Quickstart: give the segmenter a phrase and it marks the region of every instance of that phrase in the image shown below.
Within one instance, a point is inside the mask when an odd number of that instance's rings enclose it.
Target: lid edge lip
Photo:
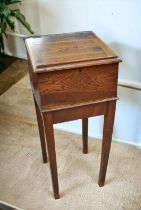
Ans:
[[[111,57],[106,59],[90,60],[83,61],[79,62],[81,61],[70,63],[66,63],[49,65],[45,65],[37,66],[36,67],[34,71],[34,73],[35,73],[39,74],[44,72],[48,73],[46,72],[59,71],[64,70],[84,67],[91,66],[99,65],[110,64],[119,63],[123,61],[117,56],[115,57]]]

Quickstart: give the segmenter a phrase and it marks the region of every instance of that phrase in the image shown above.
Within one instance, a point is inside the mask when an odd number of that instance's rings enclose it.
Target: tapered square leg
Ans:
[[[83,149],[83,153],[86,154],[88,153],[88,118],[84,118],[83,120],[82,118],[82,137]]]
[[[48,152],[49,159],[51,172],[52,182],[54,194],[54,198],[57,199],[59,198],[59,191],[58,176],[57,169],[56,156],[55,147],[54,134],[53,127],[52,114],[48,112],[49,113],[43,113],[44,122],[46,137]]]
[[[98,183],[100,187],[104,186],[106,173],[107,169],[108,162],[110,150],[112,137],[113,130],[114,120],[115,115],[116,101],[111,101],[109,102],[108,102],[106,114],[104,116],[104,120],[103,137],[102,148],[101,157],[100,170],[99,175],[99,179]]]
[[[46,146],[45,135],[43,121],[38,105],[34,96],[35,95],[33,95],[35,107],[37,119],[39,132],[40,138],[41,147],[42,151],[43,161],[45,164],[47,161],[47,150]]]

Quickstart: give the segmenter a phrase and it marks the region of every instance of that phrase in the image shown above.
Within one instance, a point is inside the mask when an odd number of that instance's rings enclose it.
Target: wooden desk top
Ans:
[[[91,31],[86,31],[84,32],[79,32],[62,34],[39,36],[30,37],[26,39],[25,43],[26,43],[27,50],[33,67],[33,71],[36,73],[40,73],[45,72],[58,70],[74,68],[79,67],[96,65],[113,63],[117,63],[121,61],[111,49]]]

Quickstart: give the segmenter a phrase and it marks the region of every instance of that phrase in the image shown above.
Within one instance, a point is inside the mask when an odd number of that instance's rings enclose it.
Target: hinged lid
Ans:
[[[26,45],[28,53],[30,57],[34,72],[37,73],[52,71],[79,67],[95,65],[111,63],[116,63],[121,61],[113,51],[101,40],[91,31],[87,31],[85,32],[80,32],[61,34],[51,35],[37,36],[33,36],[25,39]]]

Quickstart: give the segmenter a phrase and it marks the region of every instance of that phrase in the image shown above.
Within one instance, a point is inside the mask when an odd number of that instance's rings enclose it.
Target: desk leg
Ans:
[[[114,121],[115,111],[116,105],[116,101],[109,101],[107,107],[107,111],[105,115],[104,116],[104,121],[103,138],[102,146],[101,159],[100,170],[99,175],[99,179],[98,183],[100,187],[104,186],[106,173],[108,162],[110,150],[112,137]]]
[[[35,107],[37,119],[39,132],[41,145],[43,160],[44,163],[48,162],[47,161],[47,152],[46,145],[45,136],[44,129],[43,120],[38,106],[35,98],[34,95],[33,95]]]
[[[84,118],[83,120],[82,118],[82,135],[83,149],[83,153],[86,154],[88,153],[88,118]]]
[[[51,171],[52,181],[54,193],[54,198],[57,199],[59,198],[59,192],[58,175],[57,170],[56,155],[55,148],[54,133],[53,129],[52,114],[50,113],[43,113],[44,123],[45,130],[46,136],[47,146],[48,150],[48,154],[50,163],[50,167]]]

